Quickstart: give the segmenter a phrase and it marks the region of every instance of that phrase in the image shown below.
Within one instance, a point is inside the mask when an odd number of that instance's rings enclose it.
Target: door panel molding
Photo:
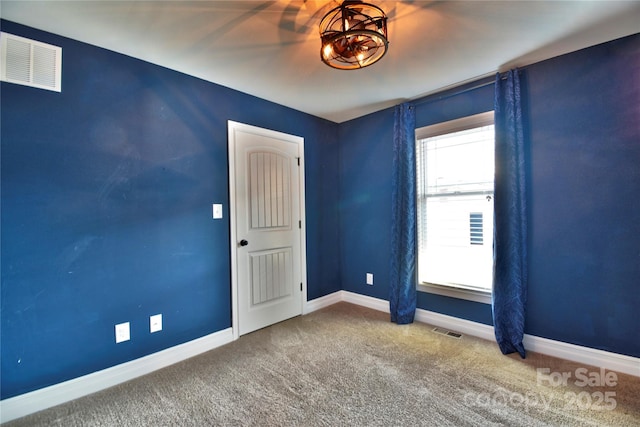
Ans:
[[[291,265],[293,253],[292,247],[252,252],[249,253],[250,282],[251,302],[250,308],[276,300],[289,297],[293,294],[293,270]]]

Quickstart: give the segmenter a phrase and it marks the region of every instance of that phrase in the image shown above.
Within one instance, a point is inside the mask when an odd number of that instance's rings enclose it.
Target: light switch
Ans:
[[[223,208],[222,204],[213,204],[213,219],[219,219],[223,218]]]

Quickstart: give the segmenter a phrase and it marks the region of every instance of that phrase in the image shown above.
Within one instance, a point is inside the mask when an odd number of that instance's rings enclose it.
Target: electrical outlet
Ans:
[[[366,284],[369,285],[373,285],[374,283],[373,274],[371,273],[366,273]]]
[[[130,340],[130,322],[126,322],[119,324],[115,325],[115,337],[116,343],[118,343]]]
[[[162,314],[158,314],[156,315],[150,316],[150,333],[152,333],[157,332],[162,330]]]

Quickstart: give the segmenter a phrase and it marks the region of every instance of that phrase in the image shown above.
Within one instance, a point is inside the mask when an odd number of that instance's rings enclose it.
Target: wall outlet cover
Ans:
[[[157,332],[162,330],[162,314],[158,314],[156,315],[150,316],[150,333],[152,333]]]
[[[126,322],[119,324],[115,325],[115,335],[116,343],[118,343],[130,340],[130,322]]]
[[[373,285],[374,282],[373,275],[372,273],[366,273],[366,283],[369,285]]]

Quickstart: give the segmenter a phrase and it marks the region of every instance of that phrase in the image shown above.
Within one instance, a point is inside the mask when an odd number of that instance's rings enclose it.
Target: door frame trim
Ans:
[[[305,185],[304,137],[294,135],[228,120],[228,148],[229,212],[230,235],[231,289],[232,334],[234,340],[239,338],[238,288],[237,277],[237,259],[236,210],[235,183],[235,142],[234,131],[239,130],[263,136],[285,139],[299,145],[299,191],[301,227],[300,232],[300,270],[302,285],[302,291],[300,305],[301,311],[303,315],[307,296],[306,236]]]

